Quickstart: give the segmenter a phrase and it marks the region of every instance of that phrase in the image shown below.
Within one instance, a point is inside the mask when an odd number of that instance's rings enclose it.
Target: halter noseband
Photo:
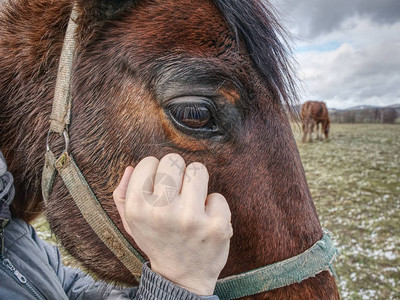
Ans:
[[[146,261],[122,234],[104,210],[91,189],[69,152],[68,147],[69,143],[68,128],[70,121],[71,100],[70,87],[71,77],[76,45],[75,38],[77,11],[75,3],[70,17],[60,59],[52,111],[50,119],[50,127],[47,139],[47,150],[45,156],[45,164],[42,175],[42,192],[44,200],[47,206],[56,174],[60,174],[68,190],[85,220],[100,239],[121,262],[136,278],[140,277],[142,264]],[[282,261],[260,268],[218,280],[215,291],[221,300],[228,299],[234,299],[253,295],[300,282],[326,270],[334,274],[332,264],[336,257],[338,252],[331,239],[328,231],[324,230],[323,237],[310,248],[298,255]],[[59,158],[55,157],[49,146],[49,136],[54,133],[64,136],[65,144],[65,149]]]

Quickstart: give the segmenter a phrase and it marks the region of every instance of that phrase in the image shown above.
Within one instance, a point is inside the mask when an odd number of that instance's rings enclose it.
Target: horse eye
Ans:
[[[172,105],[169,109],[170,113],[174,120],[176,122],[193,129],[200,129],[204,128],[205,129],[210,128],[208,129],[213,129],[212,114],[209,108],[203,104],[195,103],[194,104],[188,103],[178,103],[180,104]]]

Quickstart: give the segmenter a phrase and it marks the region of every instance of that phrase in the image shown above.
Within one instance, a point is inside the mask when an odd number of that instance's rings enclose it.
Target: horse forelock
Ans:
[[[274,91],[275,96],[275,100],[284,102],[290,108],[298,102],[296,77],[293,68],[294,62],[291,49],[289,44],[290,36],[277,20],[277,13],[273,6],[267,1],[246,1],[224,0],[214,0],[228,23],[236,34],[236,40],[243,39],[245,46],[250,54],[255,66],[263,76],[264,80],[269,83],[269,87]]]

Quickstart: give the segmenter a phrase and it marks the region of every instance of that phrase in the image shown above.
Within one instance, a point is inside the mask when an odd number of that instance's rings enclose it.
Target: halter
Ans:
[[[70,87],[72,71],[76,45],[75,38],[77,11],[76,3],[74,4],[69,21],[60,58],[53,105],[50,121],[50,128],[48,132],[45,159],[45,164],[42,174],[42,191],[44,202],[47,206],[56,174],[59,173],[80,212],[95,233],[108,248],[136,278],[140,278],[142,266],[145,260],[129,242],[119,230],[105,211],[91,189],[69,151],[69,141],[68,129],[70,122],[71,100]],[[338,253],[328,231],[324,229],[323,237],[310,248],[300,254],[285,260],[243,273],[231,276],[218,280],[214,293],[222,300],[234,299],[253,295],[300,282],[314,276],[323,271],[328,271],[335,275],[332,265]],[[56,158],[49,145],[49,137],[55,133],[63,137],[65,142],[65,148],[60,157]]]

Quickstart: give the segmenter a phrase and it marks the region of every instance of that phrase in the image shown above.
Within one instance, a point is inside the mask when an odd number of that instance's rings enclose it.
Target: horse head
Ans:
[[[330,123],[329,116],[326,121],[325,127],[324,130],[325,138],[328,139],[330,128]]]
[[[220,277],[236,274],[290,258],[308,249],[322,237],[322,231],[308,187],[285,107],[290,104],[295,92],[284,35],[268,3],[261,1],[205,0],[180,0],[95,1],[79,0],[77,4],[78,12],[77,50],[72,72],[71,97],[70,151],[103,208],[119,229],[134,246],[134,241],[125,233],[112,199],[112,193],[127,165],[134,165],[149,154],[159,158],[170,152],[180,153],[187,163],[198,161],[206,166],[210,174],[209,192],[221,192],[228,200],[232,213],[233,235],[229,259]],[[0,19],[1,91],[1,147],[17,180],[17,196],[13,207],[14,215],[31,220],[44,210],[40,187],[40,180],[58,63],[65,32],[72,6],[70,1],[29,0],[15,0],[12,5],[2,4]],[[52,229],[70,253],[102,278],[132,284],[137,281],[88,226],[61,180],[57,177],[46,211]],[[338,299],[336,285],[330,273],[325,271],[307,280],[252,297],[252,299]],[[51,144],[56,149],[64,148],[63,140],[55,139]]]

